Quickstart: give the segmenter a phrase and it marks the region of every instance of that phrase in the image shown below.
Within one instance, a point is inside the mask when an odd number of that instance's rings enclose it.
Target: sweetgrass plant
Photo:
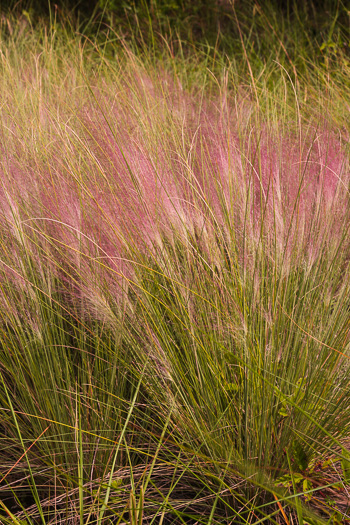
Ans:
[[[2,523],[28,524],[197,523],[345,523],[349,518],[349,266],[350,232],[348,128],[339,126],[338,116],[319,113],[318,81],[324,81],[329,89],[322,100],[340,106],[342,98],[336,80],[318,73],[317,81],[297,84],[284,67],[270,60],[266,77],[256,77],[252,90],[238,85],[237,65],[221,60],[210,71],[210,55],[192,60],[164,51],[161,57],[134,54],[123,42],[112,59],[94,43],[59,33],[55,27],[39,32],[26,27],[8,35],[3,27],[4,50],[1,54],[1,147],[0,220],[1,382],[0,513]],[[302,103],[306,84],[317,103],[310,108]],[[273,93],[269,86],[269,74],[280,75]]]

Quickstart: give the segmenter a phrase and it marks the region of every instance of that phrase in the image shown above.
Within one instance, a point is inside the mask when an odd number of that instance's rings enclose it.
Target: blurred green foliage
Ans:
[[[242,19],[246,16],[254,16],[257,9],[262,8],[282,13],[286,17],[300,17],[321,20],[326,17],[333,17],[335,13],[344,14],[344,23],[350,12],[343,0],[271,0],[267,2],[259,0],[125,0],[58,0],[54,1],[46,0],[1,0],[0,5],[0,12],[12,11],[14,10],[18,13],[25,11],[30,12],[35,16],[50,16],[55,13],[73,13],[83,18],[102,16],[107,20],[122,22],[130,14],[136,14],[140,20],[147,20],[160,25],[165,24],[169,27],[178,27],[182,24],[192,24],[196,27],[207,30],[227,22],[227,18],[232,18],[233,8]]]

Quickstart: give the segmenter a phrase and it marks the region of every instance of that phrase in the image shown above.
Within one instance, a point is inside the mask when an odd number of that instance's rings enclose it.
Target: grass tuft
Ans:
[[[5,524],[215,524],[336,524],[349,522],[349,345],[350,209],[349,128],[344,113],[349,65],[341,46],[331,52],[337,18],[323,51],[329,58],[321,64],[307,59],[307,50],[297,59],[285,41],[289,31],[267,18],[257,2],[249,34],[245,19],[231,13],[238,24],[240,55],[224,55],[221,47],[187,51],[167,37],[161,46],[152,32],[152,48],[137,49],[110,29],[102,44],[58,27],[28,24],[24,19],[1,21],[0,83],[3,91],[0,125],[0,356],[0,466],[0,521]],[[263,62],[254,46],[262,30],[271,32],[271,56]],[[305,22],[300,17],[288,30],[302,33],[309,46]]]

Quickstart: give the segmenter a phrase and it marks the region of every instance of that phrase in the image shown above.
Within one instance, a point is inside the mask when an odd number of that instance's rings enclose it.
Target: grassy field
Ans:
[[[0,25],[0,483],[0,523],[5,525],[230,524],[340,525],[350,523],[350,171],[349,160],[350,102],[349,13],[340,2],[320,19],[316,10],[285,13],[255,2],[243,14],[227,4],[227,28],[219,28],[213,41],[191,32],[183,19],[180,29],[158,20],[132,18],[122,27],[112,18],[92,36],[67,18],[33,23],[30,13],[2,15]]]

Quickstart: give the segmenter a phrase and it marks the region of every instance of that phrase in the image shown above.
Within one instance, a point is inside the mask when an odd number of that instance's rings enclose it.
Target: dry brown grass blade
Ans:
[[[20,457],[11,468],[7,471],[5,475],[1,478],[0,483],[2,483],[11,472],[18,464],[22,459],[24,457],[25,457],[28,452],[42,436],[50,427],[52,425],[50,425],[46,427],[46,428],[33,442]]]
[[[273,494],[279,508],[281,512],[286,523],[286,525],[290,525],[290,521],[288,519],[282,506],[280,502],[275,494]]]

